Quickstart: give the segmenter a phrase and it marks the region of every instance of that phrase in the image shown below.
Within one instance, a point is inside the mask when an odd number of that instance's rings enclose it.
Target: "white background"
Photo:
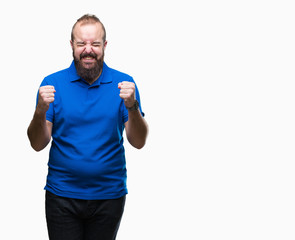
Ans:
[[[36,154],[30,147],[26,132],[34,111],[37,90],[44,76],[70,66],[72,54],[69,42],[71,27],[78,18],[87,12],[97,15],[106,26],[108,43],[105,60],[109,66],[132,75],[137,83],[141,94],[143,109],[150,127],[149,139],[145,148],[139,151],[131,148],[126,141],[129,192],[124,215],[117,240],[155,240],[172,239],[215,240],[224,239],[228,240],[295,239],[294,149],[295,139],[294,89],[295,43],[294,25],[295,21],[293,1],[277,0],[220,1],[216,0],[192,1],[155,0],[145,1],[128,0],[122,1],[28,1],[2,1],[0,8],[1,79],[0,158],[0,212],[1,224],[0,239],[48,239],[44,211],[44,188],[47,171],[48,148]]]

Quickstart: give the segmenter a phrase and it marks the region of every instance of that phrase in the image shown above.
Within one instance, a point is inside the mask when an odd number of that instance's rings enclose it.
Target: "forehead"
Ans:
[[[104,34],[103,29],[100,23],[85,23],[81,22],[83,23],[78,23],[75,27],[73,32],[75,40],[81,40],[85,41],[90,40],[102,40]]]

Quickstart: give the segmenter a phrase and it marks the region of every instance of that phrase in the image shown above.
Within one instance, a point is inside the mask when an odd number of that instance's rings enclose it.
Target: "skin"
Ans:
[[[27,132],[32,148],[37,151],[40,151],[46,147],[51,140],[52,128],[53,124],[46,120],[46,113],[51,103],[54,102],[55,92],[54,86],[47,85],[39,88],[39,100],[34,115]],[[77,24],[73,32],[75,40],[70,42],[75,57],[80,59],[80,55],[86,53],[95,53],[98,61],[101,58],[107,45],[107,41],[103,42],[103,29],[99,23],[92,23],[90,24]],[[125,125],[126,135],[129,142],[132,146],[138,149],[142,148],[145,144],[148,133],[148,126],[145,120],[142,116],[139,110],[134,111],[128,111],[129,118]],[[124,100],[124,103],[127,108],[133,106],[135,102],[135,87],[134,83],[128,82],[122,82],[117,85],[120,90],[119,96]],[[92,68],[96,60],[92,57],[81,58],[82,63],[85,68]],[[99,73],[97,77],[88,83],[91,84],[96,81],[101,73]]]
[[[74,41],[70,41],[70,42],[75,58],[80,59],[81,54],[95,54],[97,55],[96,59],[92,57],[84,57],[80,60],[84,68],[89,69],[93,67],[96,62],[96,60],[100,60],[103,56],[103,54],[107,45],[107,41],[103,42],[103,35],[104,33],[101,24],[96,23],[94,24],[77,24],[73,31],[74,35]],[[90,85],[97,80],[101,73],[101,71],[95,78],[89,81]]]

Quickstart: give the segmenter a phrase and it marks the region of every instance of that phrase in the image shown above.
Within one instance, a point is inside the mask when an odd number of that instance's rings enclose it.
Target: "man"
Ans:
[[[70,43],[73,51],[73,62],[69,68],[45,77],[38,92],[36,109],[28,130],[28,135],[32,148],[39,151],[45,148],[52,138],[52,142],[49,157],[47,182],[45,187],[46,193],[46,217],[49,236],[50,240],[99,240],[108,240],[115,239],[123,212],[127,192],[126,183],[126,167],[123,143],[123,132],[125,128],[127,138],[131,145],[139,149],[144,147],[148,132],[148,127],[141,109],[139,92],[132,78],[125,74],[110,68],[104,63],[104,51],[107,45],[105,27],[95,15],[84,15],[73,25]]]

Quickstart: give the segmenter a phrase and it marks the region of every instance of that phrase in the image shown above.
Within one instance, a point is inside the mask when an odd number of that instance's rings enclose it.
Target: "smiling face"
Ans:
[[[104,31],[100,23],[81,23],[77,23],[77,24],[73,30],[73,34],[74,38],[71,42],[73,53],[74,60],[78,75],[85,79],[85,80],[91,84],[98,78],[101,73],[103,65],[104,55],[104,50],[108,42],[102,40],[104,36]]]

